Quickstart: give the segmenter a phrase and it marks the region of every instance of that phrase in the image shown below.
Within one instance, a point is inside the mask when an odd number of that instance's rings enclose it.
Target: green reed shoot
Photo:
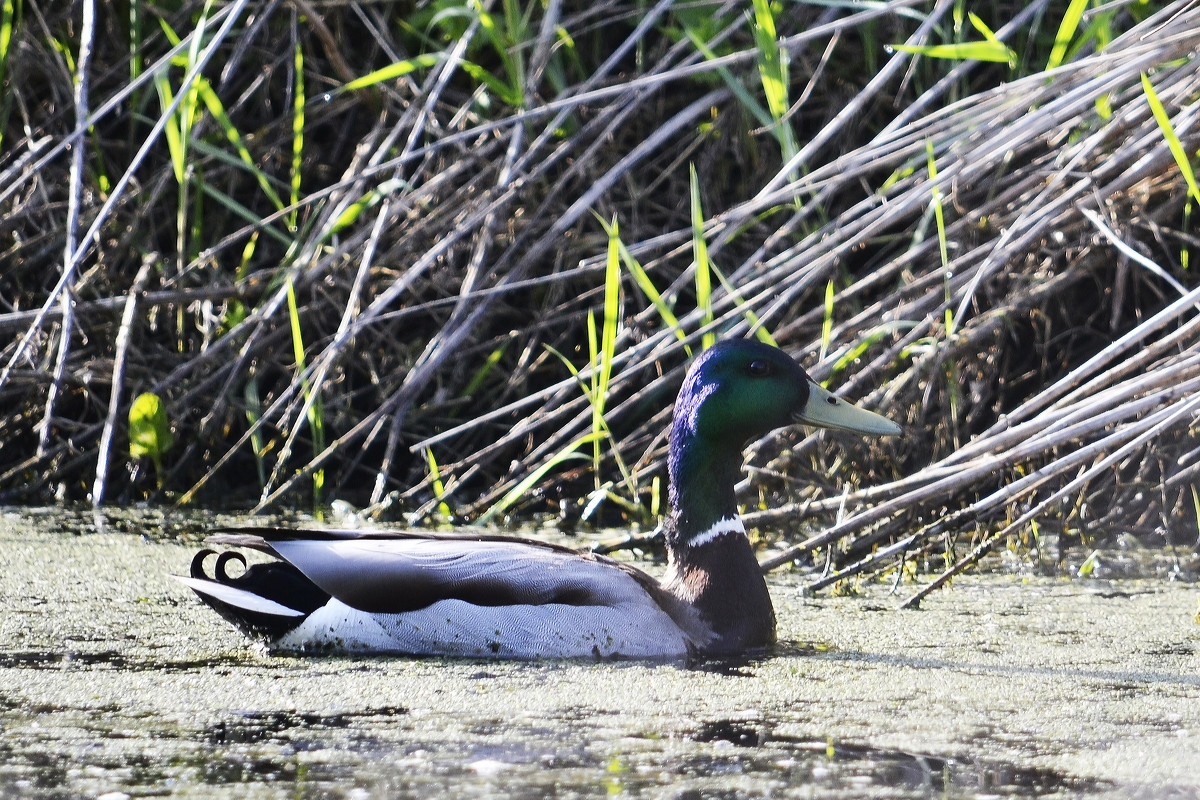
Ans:
[[[304,56],[302,47],[297,40],[294,55],[294,68],[295,78],[293,94],[292,157],[290,183],[290,201],[291,211],[288,216],[288,226],[292,232],[297,231],[304,143],[305,109],[306,105],[304,75]]]
[[[462,393],[462,397],[471,397],[479,391],[502,358],[508,346],[502,344],[490,353],[484,363],[469,380]]]
[[[578,450],[596,439],[598,434],[590,432],[573,441],[529,474],[507,492],[479,518],[478,523],[484,525],[492,523],[535,486],[551,471],[566,461],[585,458]]]
[[[325,439],[322,396],[319,391],[314,392],[304,375],[306,368],[305,351],[293,281],[289,278],[287,282],[287,294],[291,335],[297,372],[301,377],[301,389],[308,409],[307,419],[311,435],[314,454],[319,454],[325,450]],[[318,468],[313,474],[314,505],[321,506],[324,482],[324,468]]]
[[[943,205],[943,196],[937,181],[937,170],[932,141],[926,140],[927,165],[932,191],[931,203],[935,217],[943,276],[945,309],[944,314],[945,336],[948,342],[955,332],[955,321],[952,306],[951,273]],[[959,410],[958,373],[956,361],[946,358],[945,365],[947,372],[947,389],[951,414],[950,419],[955,447],[959,446],[958,428]]]
[[[192,86],[206,109],[212,116],[228,142],[237,153],[237,160],[232,159],[228,154],[202,142],[194,142],[193,146],[204,154],[242,168],[254,177],[264,195],[272,204],[276,210],[282,210],[285,206],[283,199],[274,188],[271,177],[257,166],[253,157],[246,146],[239,130],[231,120],[223,104],[212,87],[211,83],[202,77],[198,77]],[[205,192],[217,196],[216,192],[210,190],[206,187],[201,187]]]
[[[693,254],[695,269],[696,303],[701,312],[701,322],[703,326],[710,327],[714,320],[712,304],[711,266],[704,231],[704,219],[701,204],[698,180],[694,164],[689,165]],[[716,341],[716,333],[710,329],[702,335],[701,350],[709,349]]]
[[[612,222],[604,225],[609,237],[606,259],[603,319],[598,332],[594,313],[589,311],[587,318],[587,330],[589,350],[590,380],[586,383],[581,379],[579,370],[562,354],[549,345],[544,346],[564,364],[581,386],[591,409],[591,435],[593,471],[595,487],[587,508],[592,509],[604,498],[612,499],[630,511],[641,512],[636,502],[629,502],[609,491],[610,483],[601,482],[603,443],[614,440],[604,415],[611,379],[621,315],[621,249],[618,224],[615,217]],[[614,447],[613,456],[631,497],[637,498],[636,479]],[[561,460],[567,451],[561,451],[550,461]]]
[[[1189,200],[1184,209],[1183,227],[1186,231],[1190,226],[1191,212],[1194,204],[1200,203],[1200,186],[1198,186],[1196,176],[1185,148],[1178,136],[1168,114],[1147,75],[1143,73],[1141,79],[1144,91],[1157,124],[1161,131],[1188,187]],[[1190,265],[1190,250],[1185,243],[1181,250],[1180,257],[1181,267],[1186,270]]]
[[[716,71],[728,88],[760,127],[767,128],[774,124],[770,113],[747,88],[740,77],[726,67],[718,66]],[[709,47],[707,41],[709,25],[693,25],[689,24],[684,26],[684,31],[700,54],[710,61],[717,59],[720,54]],[[703,75],[697,80],[705,80]]]
[[[778,141],[784,162],[788,161],[798,150],[794,132],[785,118],[788,111],[788,74],[787,55],[778,45],[774,16],[768,0],[754,0],[754,15],[752,22],[755,38],[760,79],[767,105],[766,109],[747,88],[740,77],[725,67],[717,67],[716,72],[760,128],[771,130]],[[684,32],[700,54],[711,62],[720,56],[708,44],[708,40],[719,33],[719,29],[710,16],[686,13],[681,7],[677,15],[683,24]]]
[[[797,143],[792,129],[786,118],[789,108],[788,85],[788,54],[779,47],[774,16],[771,7],[771,0],[752,0],[753,12],[753,31],[757,52],[758,69],[768,109],[773,122],[772,129],[780,147],[783,161],[788,162],[798,151]]]
[[[245,411],[248,423],[251,429],[250,440],[252,451],[254,455],[260,489],[265,489],[267,482],[267,474],[265,460],[266,448],[259,423],[262,415],[262,405],[256,377],[250,376],[243,387],[243,398],[246,404]]]
[[[438,501],[438,512],[443,518],[448,520],[452,517],[452,513],[448,504],[444,501],[445,493],[445,487],[440,475],[440,471],[435,457],[431,448],[425,448],[425,454],[431,482],[435,497]]]
[[[207,157],[237,166],[253,176],[262,192],[276,210],[285,209],[285,202],[276,190],[271,177],[260,168],[245,144],[243,136],[230,117],[210,81],[203,76],[197,76],[189,88],[186,99],[177,108],[175,120],[164,131],[171,162],[179,188],[177,211],[178,247],[177,257],[181,263],[194,255],[185,241],[189,202],[191,206],[191,237],[194,242],[200,238],[203,220],[202,196],[212,197],[236,216],[251,223],[261,222],[261,216],[214,186],[206,184],[195,160],[191,158],[192,170],[188,171],[189,153],[193,148]],[[236,154],[236,158],[209,143],[193,138],[193,132],[201,114],[201,107],[209,113]],[[198,56],[203,31],[201,23],[186,54],[173,59],[172,66],[188,69]],[[165,71],[154,79],[161,106],[166,109],[174,99],[169,77]],[[181,38],[163,19],[159,24],[171,45],[180,44]],[[293,245],[293,239],[268,226],[265,231],[285,245]],[[302,60],[297,65],[298,103],[303,103]],[[298,201],[299,168],[294,166],[292,205]],[[296,148],[302,148],[303,138],[293,140],[293,165],[299,157]],[[190,200],[189,184],[198,189],[194,200]],[[297,121],[302,127],[304,118],[302,108]],[[294,213],[289,219],[294,223]]]
[[[142,29],[143,15],[142,0],[130,0],[128,20],[129,24],[129,75],[131,84],[143,74],[145,61],[143,54],[143,33]],[[135,100],[131,105],[135,108],[140,106]]]
[[[1156,92],[1147,75],[1143,73],[1141,77],[1143,88],[1154,117],[1187,184],[1190,197],[1196,202],[1200,203],[1200,189],[1185,148],[1178,136],[1167,112]]]
[[[824,309],[822,326],[820,351],[818,360],[824,360],[828,352],[831,341],[834,311],[835,281],[831,278],[827,284],[824,297]]]
[[[1090,0],[1071,0],[1061,22],[1056,34],[1054,43],[1045,68],[1048,72],[1064,63],[1068,47],[1075,36],[1084,11]]]
[[[1112,5],[1106,11],[1094,7],[1088,25],[1081,30],[1080,26],[1085,12],[1090,4],[1087,0],[1071,0],[1056,33],[1054,43],[1046,64],[1046,70],[1050,70],[1070,60],[1072,56],[1091,42],[1096,50],[1101,50],[1111,42],[1115,34],[1113,24],[1118,8]],[[1140,0],[1125,7],[1132,18],[1138,18],[1143,13],[1138,9],[1147,5],[1146,0]]]
[[[536,4],[522,4],[514,0],[504,0],[501,16],[492,15],[478,2],[443,3],[432,6],[412,16],[403,26],[428,45],[439,39],[447,42],[459,40],[474,30],[476,34],[467,44],[466,58],[458,62],[459,68],[486,90],[478,99],[481,105],[489,105],[491,96],[498,98],[501,103],[514,107],[523,107],[526,70],[524,55],[533,36],[529,23],[529,15]],[[481,64],[498,62],[499,68],[496,72]]]
[[[950,284],[952,276],[950,269],[942,193],[937,181],[937,169],[932,141],[927,141],[927,165],[932,194],[931,202],[935,219],[938,239],[940,262],[942,266],[944,278],[944,292],[946,305],[945,316],[946,334],[948,338],[954,331],[953,312],[951,308],[951,288]]]
[[[1018,61],[1016,53],[996,37],[989,27],[974,13],[968,11],[968,17],[974,28],[985,37],[982,41],[959,42],[947,44],[925,45],[891,44],[890,49],[933,58],[956,60],[970,60],[1001,63],[1006,63],[1014,69]]]
[[[440,53],[429,53],[419,55],[412,58],[399,61],[361,76],[343,85],[339,91],[348,92],[368,88],[382,83],[386,83],[409,74],[435,66],[444,59],[444,55]]]
[[[619,231],[615,218],[612,224],[597,216],[608,237],[610,249],[615,243],[621,262],[630,273],[638,287],[655,308],[663,322],[672,330],[681,342],[685,342],[686,335],[672,309],[657,289],[641,264],[628,249],[619,236]],[[692,356],[690,348],[685,343],[685,349],[689,357]]]
[[[831,367],[829,380],[825,382],[826,389],[833,378],[846,370],[858,360],[869,348],[903,326],[892,323],[876,327],[860,338],[857,343],[836,360]]]
[[[735,302],[757,339],[771,346],[778,346],[776,342],[750,304],[742,297],[740,293],[730,282],[719,268],[714,264],[710,264],[711,271],[717,278],[723,289]]]
[[[177,106],[172,123],[164,129],[171,163],[178,187],[178,200],[176,208],[176,223],[177,239],[176,256],[179,266],[191,258],[193,248],[188,241],[189,232],[192,243],[199,240],[203,222],[203,208],[199,192],[192,201],[189,190],[189,148],[194,128],[199,119],[201,98],[200,81],[198,76],[187,89],[184,100]],[[208,20],[212,12],[212,0],[207,0],[198,20],[187,52],[173,60],[172,65],[189,70],[198,60]],[[167,72],[163,70],[156,78],[155,83],[163,110],[167,109],[175,99]],[[182,41],[165,19],[160,19],[160,26],[171,45],[177,45]],[[194,163],[190,178],[202,186],[202,179],[199,169]],[[190,215],[191,224],[190,233],[188,223]],[[189,215],[189,203],[193,204]]]
[[[605,406],[608,394],[620,315],[620,264],[619,251],[614,241],[610,238],[607,250],[603,315],[603,320],[598,342],[594,313],[588,311],[588,326],[589,362],[592,366],[590,382],[590,389],[587,393],[592,412],[592,432],[608,435],[608,429],[604,417]],[[597,489],[600,485],[601,465],[601,437],[593,441],[593,468]],[[611,228],[616,232],[617,226],[615,217]]]
[[[4,86],[8,73],[8,66],[11,49],[13,31],[19,15],[19,8],[16,0],[4,0],[0,7],[0,86]],[[7,122],[10,112],[13,97],[12,92],[5,92],[3,97],[0,101],[0,148],[3,144],[3,135],[7,127]]]

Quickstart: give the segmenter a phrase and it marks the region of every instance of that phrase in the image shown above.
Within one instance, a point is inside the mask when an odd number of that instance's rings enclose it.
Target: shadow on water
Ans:
[[[1112,788],[1108,783],[998,761],[952,758],[854,744],[813,741],[780,733],[772,723],[716,718],[664,738],[626,733],[628,745],[618,755],[590,747],[595,719],[547,719],[536,723],[472,723],[455,736],[434,743],[416,733],[408,709],[386,706],[347,713],[261,712],[232,713],[194,730],[147,730],[141,751],[118,748],[89,754],[85,768],[63,757],[52,736],[0,754],[0,796],[23,798],[61,798],[87,796],[88,778],[100,786],[118,785],[126,796],[169,794],[170,786],[190,786],[192,795],[224,797],[228,791],[275,788],[283,797],[426,798],[452,790],[456,796],[550,798],[608,795],[671,799],[810,797],[816,793],[848,798],[886,795],[893,797],[1029,797],[1090,794]],[[115,739],[139,734],[109,731]]]
[[[205,727],[202,736],[211,745],[245,744],[267,742],[282,742],[298,731],[306,735],[312,732],[326,730],[348,730],[368,719],[375,719],[397,717],[408,713],[407,708],[389,707],[329,715],[300,712],[245,712],[227,720],[222,720]]]
[[[709,743],[727,743],[734,752],[741,751],[738,764],[768,774],[772,771],[822,787],[861,791],[866,797],[883,788],[943,796],[965,796],[986,795],[1036,797],[1062,793],[1087,794],[1112,788],[1111,784],[1047,770],[988,760],[959,759],[858,745],[817,742],[775,733],[767,726],[748,724],[743,721],[723,719],[704,723],[689,735],[695,741]],[[719,758],[695,758],[689,768],[697,774],[706,774],[723,769]],[[762,756],[744,756],[752,751],[761,751]]]
[[[200,671],[223,667],[232,667],[242,665],[245,659],[231,656],[191,660],[161,660],[133,657],[111,650],[88,652],[53,652],[44,651],[14,651],[0,652],[0,669],[63,670],[111,670],[134,673],[141,672],[177,672]]]

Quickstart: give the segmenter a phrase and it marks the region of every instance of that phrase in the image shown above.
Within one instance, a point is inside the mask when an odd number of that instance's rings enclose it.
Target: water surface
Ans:
[[[794,576],[771,576],[782,644],[770,658],[692,666],[628,663],[551,663],[263,656],[168,576],[183,573],[209,519],[148,513],[96,522],[90,514],[9,510],[0,520],[0,796],[21,798],[132,797],[247,798],[616,797],[645,798],[943,797],[1200,797],[1200,587],[1184,581],[973,576],[930,598],[921,611],[898,611],[885,586],[852,597],[804,597]]]

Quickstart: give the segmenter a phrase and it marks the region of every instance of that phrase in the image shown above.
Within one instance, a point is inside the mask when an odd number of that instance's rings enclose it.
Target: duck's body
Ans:
[[[280,651],[380,652],[516,659],[594,657],[673,658],[707,642],[709,632],[694,608],[665,592],[651,576],[608,558],[523,539],[410,533],[364,533],[349,531],[248,530],[244,533],[217,537],[215,542],[267,550],[281,561],[257,565],[238,578],[224,577],[224,562],[219,562],[215,581],[204,576],[203,561],[212,551],[199,552],[187,583],[234,624]],[[307,580],[316,591],[306,597],[294,588]],[[271,586],[287,588],[283,596],[270,596]]]
[[[794,360],[775,348],[739,339],[717,345],[697,358],[681,388],[671,433],[669,464],[671,512],[665,523],[670,566],[662,582],[630,566],[605,558],[538,542],[497,536],[467,537],[417,533],[245,529],[213,538],[216,543],[264,550],[279,560],[253,566],[234,579],[224,572],[228,559],[245,560],[235,550],[219,556],[211,578],[203,569],[211,550],[198,552],[188,578],[180,578],[225,618],[275,651],[365,652],[498,658],[632,658],[673,659],[693,655],[725,655],[763,649],[775,640],[775,618],[767,587],[737,513],[734,489],[745,441],[796,421],[871,434],[899,433],[899,427],[879,416],[846,404],[814,384]]]

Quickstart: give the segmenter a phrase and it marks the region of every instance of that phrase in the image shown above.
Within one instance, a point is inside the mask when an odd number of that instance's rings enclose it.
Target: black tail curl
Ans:
[[[189,570],[191,578],[234,587],[302,613],[302,617],[273,615],[231,604],[197,591],[202,600],[224,618],[249,636],[270,641],[284,635],[310,614],[327,603],[330,597],[292,565],[281,561],[274,561],[249,565],[244,555],[236,551],[220,552],[207,548],[199,551],[193,558]],[[245,570],[239,575],[230,577],[226,568],[231,561],[237,561]],[[209,556],[217,556],[212,575],[206,574],[205,563]]]

